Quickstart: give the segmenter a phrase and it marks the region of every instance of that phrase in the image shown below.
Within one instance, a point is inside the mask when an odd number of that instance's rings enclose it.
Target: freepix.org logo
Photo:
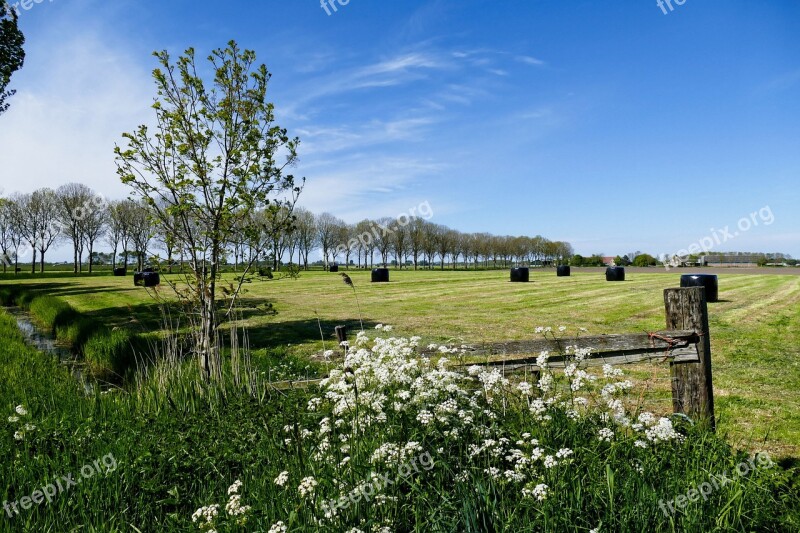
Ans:
[[[21,10],[30,11],[34,6],[34,5],[43,3],[46,0],[20,0],[20,1],[8,4],[11,9],[13,9],[17,16],[21,16],[22,12]],[[49,2],[53,2],[53,0],[48,0]]]
[[[321,8],[325,11],[328,16],[330,16],[334,13],[338,12],[338,6],[347,6],[350,2],[350,0],[321,0]]]

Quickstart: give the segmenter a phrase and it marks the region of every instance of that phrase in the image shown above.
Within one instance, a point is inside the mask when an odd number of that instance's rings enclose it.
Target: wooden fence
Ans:
[[[674,412],[684,414],[696,421],[706,420],[713,429],[715,425],[714,413],[710,342],[707,304],[704,287],[668,289],[664,291],[666,330],[651,332],[578,337],[569,339],[547,338],[528,341],[514,341],[468,346],[465,356],[486,356],[488,360],[477,365],[502,367],[505,372],[525,371],[537,372],[536,358],[543,351],[549,351],[548,367],[563,367],[566,363],[563,354],[568,346],[591,349],[591,353],[583,362],[588,366],[631,364],[647,361],[669,362],[670,366],[673,407]],[[271,383],[275,389],[303,388],[319,384],[320,379]],[[346,326],[337,326],[335,332],[339,342],[347,339]]]
[[[591,347],[591,354],[583,361],[586,366],[630,364],[647,361],[666,362],[670,364],[673,412],[685,414],[695,421],[706,420],[713,429],[715,424],[714,415],[711,356],[707,304],[703,287],[665,289],[664,294],[666,329],[661,331],[628,334],[591,336],[572,338],[544,338],[539,340],[502,342],[469,347],[465,355],[472,356],[483,355],[491,359],[480,365],[500,367],[506,372],[524,371],[537,373],[536,357],[543,351],[549,351],[548,367],[563,367],[567,362],[563,355],[568,345],[583,349]]]

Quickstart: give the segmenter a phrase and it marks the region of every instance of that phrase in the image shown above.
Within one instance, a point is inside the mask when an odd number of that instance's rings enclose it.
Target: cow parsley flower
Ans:
[[[16,413],[21,416],[25,416],[29,413],[23,405],[17,405],[15,409]]]
[[[287,527],[283,521],[278,521],[270,527],[268,533],[286,533],[287,531]]]
[[[285,486],[285,485],[289,478],[289,474],[288,471],[282,471],[274,480],[274,484],[281,487]]]
[[[213,504],[215,505],[205,506],[200,508],[195,511],[192,516],[192,522],[195,523],[200,522],[200,527],[212,525],[219,513],[219,504]]]
[[[609,428],[601,428],[598,433],[598,439],[601,441],[610,442],[614,436],[614,431]]]
[[[298,487],[298,491],[302,497],[310,496],[313,495],[315,488],[318,484],[314,477],[309,476],[302,479],[300,484]]]

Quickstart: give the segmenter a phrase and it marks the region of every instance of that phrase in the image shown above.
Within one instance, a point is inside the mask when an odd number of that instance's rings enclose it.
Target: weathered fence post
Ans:
[[[695,420],[707,420],[711,428],[715,427],[711,357],[707,303],[704,287],[687,288],[665,289],[664,294],[666,313],[666,328],[673,330],[694,330],[699,336],[697,347],[700,362],[692,363],[670,363],[674,412],[685,414]]]
[[[344,324],[339,326],[335,326],[335,331],[339,345],[344,349],[345,353],[348,351],[346,346],[342,346],[341,343],[347,341],[347,328]]]

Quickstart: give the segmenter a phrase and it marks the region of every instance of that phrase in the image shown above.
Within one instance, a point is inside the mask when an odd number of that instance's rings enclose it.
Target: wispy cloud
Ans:
[[[310,178],[302,196],[301,204],[316,212],[329,211],[343,218],[349,222],[355,222],[366,217],[393,216],[397,206],[408,207],[407,203],[413,199],[419,203],[416,183],[441,174],[447,166],[434,161],[415,158],[408,158],[358,154],[348,157],[316,162],[305,168]]]
[[[338,152],[350,150],[360,150],[391,142],[417,140],[422,139],[426,133],[426,127],[437,121],[431,117],[416,117],[412,118],[391,120],[375,120],[365,124],[330,126],[316,126],[312,125],[299,127],[294,131],[303,139],[301,146],[301,155],[306,156]]]
[[[519,55],[514,58],[518,61],[528,65],[537,66],[543,66],[547,64],[543,61],[534,57],[525,55]]]

